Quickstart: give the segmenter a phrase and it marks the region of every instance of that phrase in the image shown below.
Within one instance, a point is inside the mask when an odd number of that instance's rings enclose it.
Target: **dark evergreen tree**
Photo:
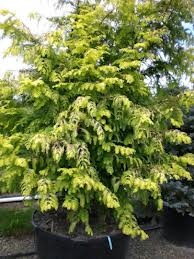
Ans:
[[[164,186],[164,197],[166,206],[176,209],[179,212],[183,214],[187,213],[193,216],[194,216],[194,182],[192,181],[188,181],[181,180],[177,181],[171,181]],[[194,154],[194,107],[192,107],[189,113],[185,114],[184,119],[184,125],[182,126],[182,130],[188,134],[192,140],[191,144],[187,145],[177,145],[171,146],[171,152],[177,155],[182,156],[186,154],[186,153],[190,153]],[[187,167],[192,176],[193,179],[194,177],[194,166],[191,165]]]

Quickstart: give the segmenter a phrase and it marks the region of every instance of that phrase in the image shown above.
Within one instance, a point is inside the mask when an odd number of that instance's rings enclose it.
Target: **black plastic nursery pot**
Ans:
[[[165,238],[176,245],[190,247],[194,248],[194,217],[192,217],[187,214],[183,215],[179,213],[174,209],[169,208],[165,208],[164,210],[163,219],[163,233]]]
[[[128,243],[130,238],[120,233],[120,232],[112,234],[107,234],[107,236],[102,236],[88,239],[86,240],[77,240],[64,235],[49,232],[41,228],[35,224],[34,219],[34,214],[32,222],[35,230],[35,236],[37,253],[40,259],[125,259],[130,257],[127,257]]]

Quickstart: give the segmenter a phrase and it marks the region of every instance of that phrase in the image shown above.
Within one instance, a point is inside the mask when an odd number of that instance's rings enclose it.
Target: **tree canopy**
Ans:
[[[158,209],[162,208],[160,184],[172,178],[178,179],[182,177],[191,180],[191,176],[187,170],[187,164],[194,164],[194,157],[190,154],[179,157],[165,151],[164,146],[165,142],[191,143],[190,137],[178,130],[169,130],[169,126],[180,127],[183,123],[182,107],[188,109],[194,102],[194,93],[188,90],[175,96],[170,96],[162,89],[178,86],[183,73],[190,77],[193,56],[191,50],[183,46],[192,39],[191,34],[184,29],[183,22],[192,22],[192,1],[172,0],[155,1],[151,0],[141,1],[126,0],[82,1],[64,1],[72,6],[72,12],[60,18],[56,17],[49,19],[53,26],[49,32],[40,36],[32,34],[28,28],[11,13],[5,10],[0,11],[5,20],[0,25],[4,37],[12,38],[12,45],[6,52],[10,54],[22,56],[25,63],[31,66],[29,70],[21,74],[18,80],[2,79],[0,83],[0,163],[1,171],[0,186],[2,191],[11,191],[21,186],[22,195],[40,194],[40,207],[43,212],[52,209],[58,209],[60,196],[65,195],[61,206],[66,209],[71,233],[81,221],[88,234],[92,234],[89,216],[94,208],[101,214],[112,215],[123,233],[133,237],[139,234],[143,239],[147,236],[138,226],[133,207],[134,200],[138,200],[145,204],[151,199]]]

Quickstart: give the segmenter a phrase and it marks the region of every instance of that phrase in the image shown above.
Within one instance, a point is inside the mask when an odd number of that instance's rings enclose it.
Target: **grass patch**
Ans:
[[[31,233],[32,231],[32,223],[31,225],[32,214],[34,210],[33,208],[22,208],[18,209],[8,208],[0,208],[0,235],[5,236]]]

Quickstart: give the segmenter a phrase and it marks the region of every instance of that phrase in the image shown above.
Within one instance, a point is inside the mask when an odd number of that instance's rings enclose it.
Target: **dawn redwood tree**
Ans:
[[[194,165],[194,159],[191,153],[179,157],[166,152],[163,147],[166,142],[190,143],[190,137],[178,130],[168,130],[169,126],[181,127],[183,120],[182,107],[188,109],[194,101],[193,91],[186,91],[176,96],[168,96],[166,91],[162,91],[163,87],[173,87],[180,83],[180,78],[184,75],[190,76],[193,56],[191,50],[185,47],[191,40],[191,34],[184,29],[183,22],[192,22],[192,0],[157,0],[138,1],[130,0],[106,0],[102,1],[80,0],[63,2],[71,7],[71,12],[61,18],[57,17],[47,19],[52,23],[51,31],[40,36],[32,34],[28,28],[11,13],[5,10],[0,11],[5,20],[0,25],[3,37],[12,38],[12,44],[6,53],[21,56],[30,69],[24,73],[15,81],[2,79],[0,83],[0,173],[0,184],[1,192],[12,191],[20,186],[23,195],[39,194],[39,204],[42,212],[62,207],[66,212],[70,234],[82,222],[88,235],[92,235],[91,216],[94,211],[100,221],[111,217],[124,234],[146,238],[146,235],[140,228],[134,215],[135,200],[145,205],[151,200],[158,209],[162,208],[161,190],[160,185],[169,179],[182,177],[191,180],[191,176],[187,170],[188,163]]]

